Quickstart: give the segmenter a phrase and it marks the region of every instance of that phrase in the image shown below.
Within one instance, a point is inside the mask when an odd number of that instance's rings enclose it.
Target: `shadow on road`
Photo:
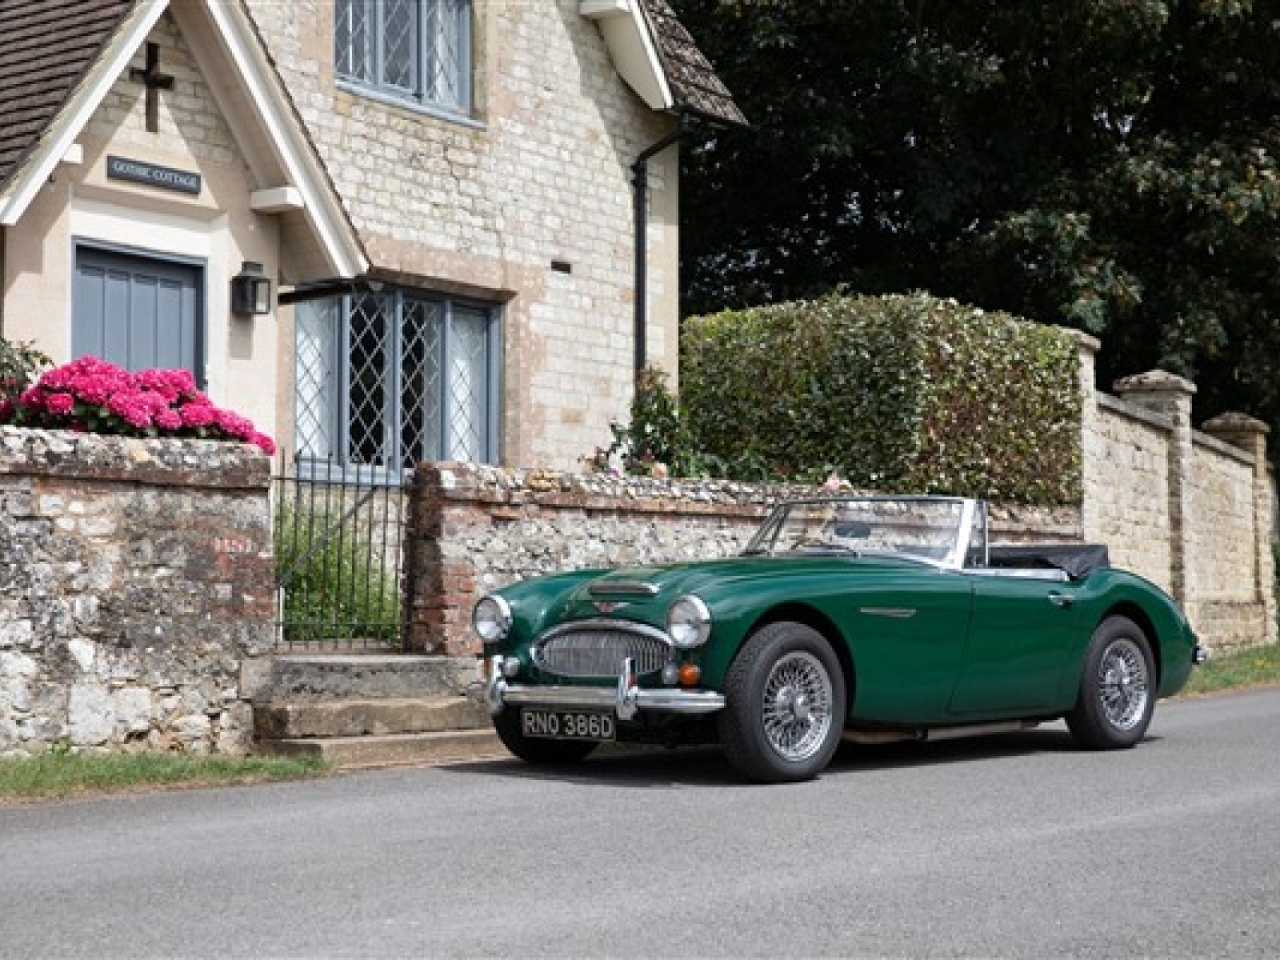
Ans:
[[[529,764],[516,759],[454,765],[448,769],[497,778],[539,779],[614,787],[625,785],[642,788],[709,787],[749,784],[728,762],[717,747],[688,747],[674,748],[620,745],[604,748],[582,763],[558,766]],[[854,776],[869,770],[880,771],[943,764],[982,762],[998,758],[1050,753],[1070,753],[1080,751],[1065,730],[1050,729],[934,742],[904,742],[881,745],[842,744],[821,779]]]

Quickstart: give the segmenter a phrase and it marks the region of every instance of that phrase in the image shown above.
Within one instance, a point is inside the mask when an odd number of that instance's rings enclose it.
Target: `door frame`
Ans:
[[[68,323],[68,353],[72,354],[75,335],[75,313],[76,309],[75,284],[81,250],[86,250],[152,261],[163,264],[191,267],[197,271],[194,349],[195,348],[193,375],[198,389],[207,390],[208,346],[209,331],[208,314],[209,286],[209,259],[205,257],[166,252],[125,244],[115,243],[91,237],[71,236],[71,278]]]

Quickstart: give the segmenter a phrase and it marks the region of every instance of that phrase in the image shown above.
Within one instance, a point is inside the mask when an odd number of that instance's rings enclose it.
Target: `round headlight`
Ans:
[[[693,648],[705,643],[710,633],[712,621],[711,613],[705,603],[698,596],[687,595],[681,597],[672,604],[667,614],[667,631],[674,645],[683,649]]]
[[[491,594],[478,601],[473,611],[472,620],[473,628],[484,643],[492,643],[502,640],[510,629],[512,618],[510,607],[502,597]]]

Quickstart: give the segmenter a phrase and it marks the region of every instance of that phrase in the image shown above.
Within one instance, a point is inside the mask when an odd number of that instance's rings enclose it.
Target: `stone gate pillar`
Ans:
[[[1263,609],[1263,627],[1267,644],[1277,641],[1275,581],[1275,567],[1273,546],[1276,536],[1274,525],[1275,511],[1272,499],[1272,488],[1267,457],[1267,434],[1271,431],[1266,423],[1241,413],[1229,412],[1207,421],[1202,427],[1204,432],[1251,454],[1253,458],[1255,585],[1259,602]]]
[[[1194,454],[1192,419],[1192,399],[1197,390],[1195,384],[1184,378],[1160,369],[1116,380],[1112,390],[1124,400],[1157,413],[1173,424],[1168,453],[1169,510],[1170,522],[1170,593],[1194,621],[1197,584],[1193,582],[1195,569],[1190,565],[1189,545],[1193,496],[1191,480]]]

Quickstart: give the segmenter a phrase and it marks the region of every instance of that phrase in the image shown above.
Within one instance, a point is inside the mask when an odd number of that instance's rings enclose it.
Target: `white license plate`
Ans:
[[[535,709],[523,709],[522,714],[522,732],[528,737],[547,739],[599,741],[612,741],[616,739],[615,717],[607,713]]]

